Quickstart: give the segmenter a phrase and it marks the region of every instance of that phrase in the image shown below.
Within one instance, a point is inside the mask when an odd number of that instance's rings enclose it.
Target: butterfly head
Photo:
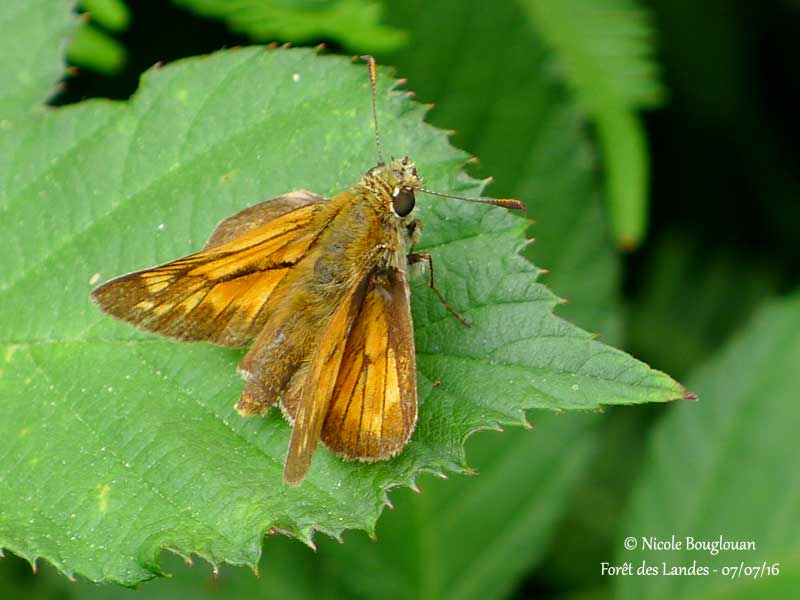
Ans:
[[[391,210],[397,216],[403,218],[410,214],[415,205],[415,192],[421,189],[423,181],[417,173],[416,166],[407,156],[401,159],[393,159],[389,164],[379,164],[366,173],[363,182],[366,187],[381,195],[388,194],[391,199]]]

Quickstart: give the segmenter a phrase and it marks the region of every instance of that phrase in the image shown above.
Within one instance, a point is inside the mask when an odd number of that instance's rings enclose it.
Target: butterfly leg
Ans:
[[[413,253],[408,255],[408,261],[410,266],[424,261],[428,263],[428,284],[447,310],[463,324],[467,327],[471,327],[471,323],[451,305],[435,285],[433,262],[431,254],[426,252]]]
[[[414,219],[406,225],[407,235],[407,239],[410,244],[409,252],[413,254],[413,248],[414,246],[421,236],[422,228],[422,223],[418,219]]]

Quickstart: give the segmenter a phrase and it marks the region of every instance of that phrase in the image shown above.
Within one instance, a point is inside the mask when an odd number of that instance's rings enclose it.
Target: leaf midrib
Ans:
[[[661,386],[638,383],[626,383],[610,378],[594,375],[581,375],[571,370],[563,370],[561,371],[549,368],[521,364],[508,362],[491,361],[483,357],[467,355],[450,354],[442,353],[422,353],[418,352],[416,356],[424,356],[437,357],[445,359],[455,359],[461,361],[468,361],[488,364],[493,367],[502,366],[522,369],[528,372],[543,375],[574,375],[594,381],[598,380],[623,386],[637,389],[642,388],[663,392],[668,392],[671,388]],[[536,336],[534,339],[541,339],[548,336]],[[562,338],[564,336],[549,336],[550,337]],[[599,355],[592,355],[589,359],[594,358]],[[624,372],[633,367],[629,365]],[[546,397],[550,395],[543,392]]]

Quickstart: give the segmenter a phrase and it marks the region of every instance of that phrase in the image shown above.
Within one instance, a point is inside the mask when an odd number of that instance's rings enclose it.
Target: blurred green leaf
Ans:
[[[126,31],[130,22],[130,14],[127,6],[123,0],[81,0],[80,5],[81,10],[90,13],[91,19],[106,30],[117,32]]]
[[[556,51],[565,71],[565,76],[580,98],[585,108],[594,114],[610,108],[633,109],[658,106],[664,93],[658,78],[658,68],[653,58],[653,32],[649,13],[638,0],[599,0],[593,3],[582,0],[565,0],[559,3],[548,0],[523,0],[522,5],[531,17],[535,27]]]
[[[264,419],[240,419],[231,408],[242,387],[234,367],[243,353],[202,345],[183,345],[161,340],[104,318],[86,297],[94,281],[178,256],[200,246],[217,220],[244,206],[302,185],[326,195],[346,187],[373,162],[374,150],[365,68],[336,57],[317,57],[310,51],[271,51],[253,48],[178,62],[147,73],[131,103],[93,101],[6,122],[0,137],[0,155],[15,158],[2,164],[0,195],[2,253],[6,261],[0,288],[0,320],[3,324],[0,394],[6,414],[0,432],[9,441],[0,457],[0,544],[31,560],[42,556],[66,573],[131,584],[157,574],[160,548],[202,556],[213,563],[256,564],[264,531],[273,528],[308,541],[315,529],[335,535],[347,528],[373,529],[388,487],[413,481],[420,470],[464,469],[463,440],[473,431],[502,423],[521,423],[527,408],[593,408],[603,404],[670,400],[684,393],[678,384],[551,315],[556,298],[534,281],[538,270],[517,254],[526,222],[502,209],[434,199],[420,200],[419,213],[427,227],[421,245],[435,253],[440,289],[475,325],[467,330],[448,315],[421,280],[413,286],[421,409],[416,435],[400,457],[375,465],[346,463],[321,450],[303,487],[288,489],[281,483],[281,467],[290,428],[276,413]],[[459,172],[466,155],[448,146],[445,135],[421,122],[422,111],[381,76],[378,92],[385,147],[411,151],[431,187],[475,195],[480,186]]]
[[[0,91],[0,132],[7,127],[5,119],[21,116],[34,111],[44,112],[43,101],[55,91],[57,82],[64,72],[64,57],[68,36],[77,28],[77,20],[71,16],[72,5],[68,2],[60,2],[55,5],[49,0],[30,0],[23,2],[0,2],[0,80],[2,84]]]
[[[538,580],[549,588],[563,591],[608,589],[609,579],[600,574],[597,566],[600,560],[605,560],[616,551],[617,531],[627,504],[632,485],[640,473],[643,450],[651,427],[652,411],[643,406],[634,410],[628,407],[606,411],[594,429],[596,441],[588,457],[587,466],[574,491],[563,503],[564,516],[553,536],[554,543],[548,548],[548,553],[537,571]]]
[[[606,110],[596,114],[595,119],[599,141],[603,154],[610,222],[613,234],[619,247],[630,252],[640,245],[646,233],[649,207],[649,162],[646,137],[641,121],[633,112],[621,110]]]
[[[525,255],[538,265],[551,270],[546,279],[548,286],[571,303],[558,307],[558,315],[600,334],[612,343],[620,338],[619,291],[619,265],[603,220],[601,190],[593,148],[576,101],[553,71],[553,54],[544,45],[516,2],[487,3],[480,0],[454,0],[432,3],[416,0],[389,3],[388,16],[396,23],[413,23],[413,45],[387,59],[408,79],[419,100],[436,103],[428,118],[435,126],[455,129],[454,143],[481,159],[474,172],[495,177],[490,189],[495,196],[521,198],[537,224],[528,231],[537,241],[526,248]],[[443,22],[454,23],[443,36]]]
[[[395,50],[407,43],[407,35],[403,30],[380,24],[382,8],[381,2],[374,0],[175,0],[176,3],[205,16],[225,20],[233,30],[247,35],[255,41],[280,41],[300,44],[317,42],[321,40],[332,40],[355,52],[365,52],[376,53]]]
[[[585,110],[596,125],[604,157],[612,230],[617,243],[625,249],[635,248],[644,236],[646,228],[649,169],[645,136],[635,110],[658,105],[664,94],[658,78],[658,69],[653,57],[653,33],[648,13],[637,0],[603,0],[591,2],[584,0],[524,0],[520,3],[530,15],[532,23],[555,53],[566,79],[572,87]]]
[[[565,497],[584,473],[589,452],[596,441],[594,430],[598,415],[553,416],[535,412],[536,430],[478,435],[469,445],[471,461],[477,469],[478,477],[454,477],[447,481],[425,479],[419,495],[408,492],[395,494],[395,509],[384,514],[379,525],[377,543],[361,535],[349,535],[339,548],[328,542],[321,547],[321,558],[327,562],[327,572],[335,575],[340,588],[338,597],[375,598],[397,598],[484,599],[509,597],[521,578],[546,550]]]
[[[259,576],[246,567],[223,566],[215,572],[204,562],[191,564],[172,554],[166,554],[162,559],[164,569],[170,573],[170,577],[149,581],[135,589],[124,588],[110,583],[97,584],[81,580],[69,581],[48,564],[39,565],[35,574],[23,560],[10,555],[0,562],[0,599],[23,598],[27,600],[133,600],[144,597],[148,600],[174,600],[181,598],[196,600],[256,599],[261,600],[306,600],[331,597],[319,574],[319,563],[314,551],[289,539],[279,536],[270,540],[262,557]]]
[[[711,571],[708,576],[618,577],[616,598],[672,598],[712,600],[716,598],[736,598],[783,599],[787,584],[800,580],[800,481],[797,470],[791,468],[800,454],[800,443],[796,434],[800,413],[797,397],[797,366],[800,362],[800,293],[789,298],[769,303],[715,359],[698,371],[690,384],[702,400],[673,407],[652,438],[643,476],[638,484],[624,528],[619,531],[616,562],[632,561],[635,567],[645,560],[652,565],[697,565],[715,568],[780,564],[780,576],[727,576]],[[673,534],[683,542],[688,535],[698,540],[754,541],[755,550],[721,551],[715,556],[703,551],[677,550],[628,552],[623,549],[623,537],[670,539]]]
[[[76,32],[69,47],[68,56],[69,61],[78,66],[107,75],[112,75],[119,72],[124,66],[126,61],[126,48],[112,37],[95,27],[90,23],[84,23]]]
[[[23,598],[27,600],[59,600],[68,598],[68,587],[73,583],[66,580],[54,569],[45,563],[44,569],[33,570],[30,564],[14,555],[0,555],[0,598],[6,599]]]
[[[778,278],[771,265],[746,252],[735,253],[723,247],[712,248],[677,231],[664,233],[641,268],[649,274],[638,294],[631,299],[629,308],[630,322],[626,347],[672,373],[684,376],[706,359],[743,323],[764,299],[778,290]]]

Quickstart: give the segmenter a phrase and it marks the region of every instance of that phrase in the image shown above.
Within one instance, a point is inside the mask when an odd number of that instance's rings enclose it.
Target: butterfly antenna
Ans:
[[[466,197],[450,194],[432,191],[423,188],[418,191],[436,196],[462,200],[469,202],[493,205],[513,209],[524,210],[525,206],[521,201],[513,199],[495,199],[473,198]]]
[[[376,67],[376,63],[374,57],[370,55],[365,55],[360,57],[367,62],[371,87],[372,103],[372,108],[374,124],[376,147],[379,164],[385,164],[383,158],[381,142],[379,132],[377,111],[376,102],[376,80],[377,76]]]

